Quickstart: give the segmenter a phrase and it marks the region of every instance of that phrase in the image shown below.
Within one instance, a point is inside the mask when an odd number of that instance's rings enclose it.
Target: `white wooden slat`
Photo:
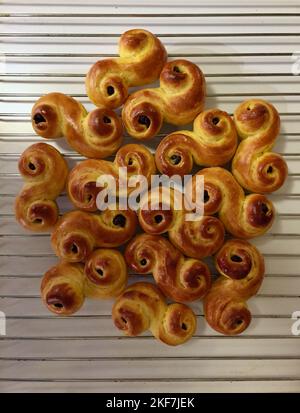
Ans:
[[[292,338],[282,338],[278,339],[269,337],[268,339],[242,337],[236,338],[229,337],[199,338],[195,337],[183,346],[170,347],[159,342],[149,337],[140,337],[136,338],[130,338],[126,337],[120,338],[95,339],[87,340],[79,339],[36,340],[25,340],[7,339],[0,342],[1,357],[16,357],[20,358],[31,357],[41,358],[46,357],[110,357],[207,357],[241,357],[250,358],[259,354],[260,358],[277,357],[300,357],[299,341],[296,337]],[[137,367],[134,371],[137,375],[141,373],[141,369]],[[280,371],[280,376],[284,375],[284,371]],[[174,379],[171,375],[169,378]],[[260,363],[264,364],[264,360]]]
[[[186,55],[191,54],[207,53],[211,55],[219,53],[226,54],[233,54],[237,53],[244,54],[250,53],[254,54],[263,53],[267,55],[271,53],[287,53],[292,54],[299,50],[299,37],[292,34],[288,36],[261,36],[260,34],[251,36],[226,36],[226,44],[219,36],[210,35],[207,37],[164,37],[163,42],[171,56],[182,54]],[[54,39],[51,37],[42,39],[42,42],[35,39],[29,42],[27,37],[1,37],[5,42],[2,46],[3,53],[62,53],[89,53],[101,55],[101,53],[109,54],[116,53],[117,49],[116,41],[116,37],[93,37],[83,38],[79,37],[58,37]],[[42,51],[41,44],[45,45]]]
[[[228,16],[210,16],[200,17],[202,16],[184,17],[180,16],[164,17],[160,15],[154,16],[131,16],[129,23],[127,17],[113,16],[85,17],[84,24],[81,17],[61,17],[59,26],[56,17],[6,17],[3,26],[3,30],[6,36],[17,33],[17,36],[32,34],[39,37],[45,35],[62,35],[67,36],[72,35],[79,38],[78,32],[83,36],[94,35],[100,37],[110,35],[118,36],[128,29],[139,27],[143,27],[164,37],[172,33],[176,36],[215,35],[216,33],[215,26],[218,25],[218,34],[230,35],[241,34],[277,33],[298,34],[300,16],[295,15],[289,16],[232,16],[230,25],[228,25]]]
[[[211,12],[216,13],[216,7],[219,13],[227,13],[229,16],[233,13],[264,13],[270,12],[270,6],[273,13],[287,12],[296,13],[299,9],[297,0],[290,0],[284,3],[277,0],[264,0],[264,3],[258,0],[252,2],[233,0],[226,2],[219,0],[213,3],[206,1],[200,3],[196,0],[190,0],[185,2],[184,7],[184,12],[199,13]],[[51,3],[55,6],[55,13],[70,13],[70,5],[72,8],[72,12],[85,13],[105,13],[103,12],[118,14],[123,12],[132,13],[140,12],[143,13],[152,13],[156,11],[170,13],[170,5],[165,1],[163,2],[159,0],[144,1],[132,0],[123,4],[119,1],[117,6],[111,4],[111,0],[102,0],[100,5],[97,0],[90,0],[83,5],[80,0],[65,0],[62,2]],[[11,13],[32,12],[30,13],[45,12],[49,12],[49,6],[41,1],[37,0],[32,0],[29,5],[25,0],[18,0],[11,3],[7,0],[1,2],[0,12]],[[181,1],[177,0],[172,2],[172,13],[183,13]]]
[[[19,379],[36,379],[42,376],[45,370],[45,376],[49,379],[55,379],[74,378],[83,380],[87,378],[92,379],[130,379],[134,378],[139,380],[148,379],[155,379],[159,378],[164,379],[175,376],[179,379],[185,379],[189,380],[198,379],[212,379],[216,376],[222,379],[229,378],[235,379],[241,377],[241,370],[243,373],[242,378],[256,377],[265,379],[280,375],[279,371],[282,369],[290,371],[289,378],[293,379],[297,379],[300,366],[300,360],[265,360],[263,365],[259,360],[190,360],[187,359],[181,360],[172,359],[168,360],[159,359],[139,360],[130,358],[129,360],[103,360],[99,361],[95,360],[73,361],[70,363],[58,361],[46,362],[48,361],[0,361],[0,378],[13,378],[12,373],[17,369]]]
[[[62,393],[66,392],[71,393],[83,392],[94,393],[104,392],[109,393],[170,393],[170,388],[173,393],[213,393],[217,392],[222,393],[238,392],[249,393],[265,393],[263,392],[273,393],[277,392],[284,393],[299,392],[300,380],[270,380],[266,381],[262,380],[226,380],[218,381],[215,379],[212,381],[203,380],[185,381],[178,380],[168,381],[160,381],[156,380],[150,381],[107,381],[72,381],[68,380],[53,382],[45,380],[33,382],[29,380],[19,381],[16,380],[12,381],[1,381],[0,386],[3,392],[19,392],[26,393],[32,391],[33,387],[36,393],[45,392]]]

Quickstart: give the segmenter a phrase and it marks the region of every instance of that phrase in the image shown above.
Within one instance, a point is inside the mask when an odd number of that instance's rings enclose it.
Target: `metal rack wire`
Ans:
[[[0,390],[6,391],[196,391],[300,391],[300,350],[298,337],[291,334],[292,313],[300,309],[300,255],[299,248],[300,226],[300,120],[299,116],[300,88],[299,76],[292,74],[293,54],[300,51],[300,7],[298,1],[256,1],[218,0],[214,2],[190,0],[183,2],[172,0],[172,6],[162,0],[116,2],[89,0],[84,2],[64,0],[55,2],[15,0],[1,2],[0,7],[2,52],[0,58],[1,101],[0,118],[0,310],[7,314],[7,335],[0,338]],[[39,140],[31,129],[29,113],[33,103],[41,94],[56,90],[72,95],[91,108],[84,90],[84,75],[92,62],[103,57],[116,56],[116,39],[126,28],[142,26],[158,34],[167,46],[171,58],[182,57],[191,58],[203,68],[208,82],[208,106],[219,106],[230,112],[240,100],[252,96],[260,96],[275,103],[282,116],[282,132],[275,149],[285,157],[289,165],[288,183],[271,198],[277,210],[277,220],[269,234],[254,242],[265,255],[267,270],[266,279],[258,295],[250,301],[253,320],[251,327],[240,337],[224,337],[211,330],[204,322],[201,303],[192,305],[199,321],[196,336],[183,347],[169,348],[158,343],[148,334],[135,338],[125,338],[113,327],[110,316],[111,302],[89,301],[78,315],[59,318],[51,316],[39,301],[39,277],[56,260],[49,244],[48,236],[25,233],[14,221],[12,204],[22,182],[17,170],[17,158],[28,145]],[[70,164],[82,159],[62,141],[48,141],[63,152]],[[62,212],[70,206],[64,194],[59,200]],[[153,150],[161,136],[152,145]]]

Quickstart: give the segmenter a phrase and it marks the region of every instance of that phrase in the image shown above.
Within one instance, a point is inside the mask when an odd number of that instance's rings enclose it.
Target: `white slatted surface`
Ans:
[[[291,313],[300,309],[300,256],[299,249],[300,227],[300,78],[292,74],[292,54],[300,50],[300,1],[243,0],[185,1],[140,0],[116,1],[111,5],[111,0],[65,0],[50,2],[34,0],[4,1],[0,5],[1,20],[0,159],[0,309],[7,314],[7,336],[0,341],[0,390],[5,391],[246,391],[300,391],[300,353],[299,338],[291,335]],[[230,112],[243,99],[252,96],[260,96],[274,103],[282,114],[282,132],[275,149],[284,155],[289,165],[289,177],[285,186],[271,197],[277,208],[277,219],[269,234],[254,242],[266,256],[267,276],[258,296],[249,301],[254,318],[251,326],[242,336],[234,338],[220,336],[205,325],[200,302],[192,305],[198,316],[197,336],[184,346],[172,348],[162,345],[147,335],[131,339],[121,337],[112,324],[110,317],[111,302],[88,301],[79,315],[59,319],[50,315],[39,301],[39,286],[41,274],[56,261],[49,244],[48,235],[28,235],[15,223],[12,208],[14,197],[22,184],[17,168],[18,155],[30,144],[39,140],[32,132],[29,115],[32,104],[43,92],[60,91],[73,95],[92,108],[85,95],[84,76],[90,65],[102,56],[115,56],[117,38],[125,29],[142,26],[161,36],[172,58],[187,57],[199,64],[206,74],[208,85],[207,107],[218,106]],[[64,152],[71,166],[82,157],[73,153],[64,142],[50,142]],[[59,200],[62,211],[69,207],[66,197],[62,195]]]

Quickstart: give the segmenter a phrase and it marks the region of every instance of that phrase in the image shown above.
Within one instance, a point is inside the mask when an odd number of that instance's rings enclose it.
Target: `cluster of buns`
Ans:
[[[154,337],[169,345],[182,344],[194,335],[197,316],[186,303],[202,299],[205,319],[211,328],[222,334],[233,335],[243,332],[252,320],[247,300],[258,292],[264,276],[264,262],[262,254],[247,240],[263,234],[272,226],[275,214],[273,205],[265,194],[279,189],[287,177],[287,166],[283,158],[271,151],[280,130],[280,115],[271,103],[255,99],[241,103],[236,109],[233,116],[217,108],[204,110],[206,88],[204,74],[193,62],[180,59],[168,62],[166,50],[158,38],[146,30],[135,29],[124,32],[119,41],[119,57],[98,61],[90,69],[86,77],[87,95],[97,108],[88,113],[81,103],[61,93],[51,93],[41,97],[32,108],[32,125],[38,135],[48,139],[65,138],[70,146],[88,159],[81,161],[69,171],[66,161],[56,148],[46,143],[36,143],[24,151],[19,162],[19,170],[25,181],[15,203],[16,220],[25,228],[34,231],[51,231],[51,245],[60,261],[45,273],[41,285],[42,299],[49,310],[58,315],[70,315],[79,310],[87,297],[95,299],[114,298],[112,316],[115,326],[129,336],[135,336],[149,330]],[[184,196],[178,189],[150,188],[156,170],[165,175],[182,177],[190,173],[195,165],[203,167],[188,182],[186,190],[192,197],[188,206],[183,203]],[[160,131],[164,121],[174,125],[186,125],[193,122],[192,130],[177,130],[161,139],[154,155],[138,141],[151,139]],[[149,186],[139,202],[139,210],[124,209],[121,200],[141,187],[138,178],[135,185],[129,185],[129,180],[142,175]],[[60,216],[56,200],[65,190],[75,209]],[[187,217],[195,213],[198,200],[199,180],[204,181],[202,206],[203,214],[192,220]],[[128,269],[149,278],[148,282],[128,283]],[[213,255],[218,276],[215,281],[205,259]],[[102,210],[102,206],[113,192],[119,203]],[[159,80],[156,87],[140,89],[129,95],[129,88],[145,85]],[[124,130],[137,141],[122,147]],[[108,189],[107,177],[114,178],[119,187]],[[113,110],[122,106],[121,117]],[[136,235],[138,224],[144,232]],[[121,252],[114,248],[125,245]],[[103,159],[113,155],[114,160]]]

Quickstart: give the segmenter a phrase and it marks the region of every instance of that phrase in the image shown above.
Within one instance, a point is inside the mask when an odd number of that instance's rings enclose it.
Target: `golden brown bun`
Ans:
[[[64,189],[68,172],[67,164],[61,154],[53,147],[44,143],[37,143],[32,145],[24,151],[19,160],[18,166],[20,173],[26,182],[15,200],[15,215],[17,220],[24,228],[38,232],[47,231],[55,225],[58,217],[58,208],[55,200]]]
[[[83,271],[83,264],[73,264],[65,262],[60,262],[47,271],[42,279],[41,288],[42,300],[50,311],[60,315],[69,315],[74,313],[80,309],[84,301],[84,283],[85,277]]]
[[[80,162],[70,171],[67,184],[67,189],[69,197],[74,206],[80,209],[88,211],[97,211],[96,199],[98,194],[104,187],[96,187],[96,182],[99,177],[106,174],[110,175],[115,178],[118,184],[119,167],[123,167],[127,168],[127,174],[128,178],[134,175],[141,175],[145,176],[150,184],[151,175],[156,173],[156,168],[154,158],[150,151],[145,147],[139,144],[128,144],[119,149],[116,155],[114,162],[110,162],[105,160],[99,160],[91,159]],[[128,187],[128,194],[134,190],[134,187]]]
[[[211,277],[210,272],[206,264],[201,261],[190,258],[184,258],[181,252],[174,247],[166,238],[156,235],[142,234],[136,236],[128,245],[125,252],[125,258],[127,263],[130,268],[139,273],[144,274],[152,273],[155,280],[158,286],[163,293],[175,301],[182,302],[193,301],[201,298],[206,294],[210,287],[211,283]]]
[[[42,300],[50,311],[60,315],[67,315],[72,314],[79,310],[84,301],[85,297],[98,298],[103,299],[117,297],[125,288],[127,284],[127,269],[125,261],[121,253],[116,250],[110,249],[97,249],[88,258],[85,265],[78,263],[69,263],[63,260],[48,270],[43,277],[41,285]]]
[[[144,282],[138,282],[128,287],[116,301],[113,307],[112,314],[114,324],[128,336],[136,336],[149,329],[155,337],[166,344],[175,346],[183,343],[190,339],[194,333],[196,328],[196,319],[195,315],[191,309],[185,305],[176,303],[167,305],[163,296],[157,287],[152,284]]]
[[[94,249],[100,247],[108,248],[122,245],[132,238],[136,230],[137,222],[136,214],[131,210],[113,210],[107,209],[97,214],[80,211],[72,211],[65,214],[60,218],[52,234],[51,241],[52,247],[57,256],[67,261],[74,262],[84,262]]]
[[[181,252],[187,256],[195,258],[201,258],[212,255],[223,245],[225,232],[223,224],[218,218],[210,216],[203,216],[194,221],[188,221],[187,216],[188,212],[185,208],[183,197],[180,192],[170,188],[170,198],[169,191],[165,188],[158,191],[149,191],[141,200],[138,216],[140,225],[146,233],[153,234],[160,234],[168,232],[169,239],[175,247],[177,247]],[[180,201],[183,208],[177,209],[173,207],[176,206],[176,200]]]
[[[215,257],[217,270],[222,274],[213,284],[211,289],[204,299],[204,311],[206,320],[211,327],[222,334],[231,335],[235,335],[241,333],[247,328],[251,321],[251,315],[246,302],[250,297],[256,294],[261,285],[264,275],[264,260],[262,256],[255,247],[245,240],[234,239],[227,241]]]
[[[234,123],[228,114],[218,109],[209,109],[199,114],[194,121],[193,131],[184,130],[174,132],[168,135],[162,140],[157,148],[155,156],[156,164],[160,172],[169,176],[177,174],[182,176],[191,172],[194,162],[198,165],[211,166],[222,165],[230,161],[236,151],[237,143],[237,135]]]
[[[163,121],[176,125],[183,125],[192,122],[197,115],[203,110],[205,98],[205,77],[197,65],[185,60],[175,60],[166,64],[163,69],[160,76],[160,87],[156,88],[140,90],[130,95],[125,104],[122,111],[122,118],[125,126],[129,134],[137,139],[143,140],[150,139],[158,133],[162,125]]]
[[[112,110],[105,108],[98,108],[88,113],[82,104],[71,97],[60,93],[50,93],[40,98],[33,107],[31,116],[33,128],[38,135],[47,138],[59,138],[64,136],[71,147],[81,154],[87,157],[98,158],[104,158],[115,153],[122,144],[123,136],[123,129],[121,120]]]
[[[237,107],[234,114],[234,120],[239,136],[242,140],[238,148],[232,163],[232,171],[235,177],[242,186],[247,189],[254,192],[265,192],[267,193],[275,191],[282,186],[287,176],[288,170],[287,165],[283,157],[276,153],[270,152],[280,131],[280,118],[278,113],[274,106],[263,100],[254,99],[244,102]]]
[[[125,288],[127,284],[127,268],[126,263],[122,255],[119,251],[111,249],[97,249],[88,258],[85,264],[84,272],[85,274],[85,283],[84,292],[87,297],[104,299],[106,298],[117,297]]]
[[[264,234],[272,225],[275,213],[273,204],[264,195],[256,194],[245,195],[243,190],[229,171],[219,167],[204,168],[193,177],[189,184],[193,184],[193,191],[195,192],[196,175],[204,176],[204,211],[205,215],[211,215],[217,213],[224,225],[227,231],[236,237],[243,238],[252,238]]]
[[[87,93],[91,101],[97,106],[104,106],[112,109],[121,106],[125,101],[128,95],[128,87],[139,86],[154,82],[158,78],[167,58],[166,50],[158,38],[148,31],[141,29],[135,29],[124,32],[119,41],[119,58],[112,58],[99,61],[92,66],[89,71],[86,78],[86,87]]]

